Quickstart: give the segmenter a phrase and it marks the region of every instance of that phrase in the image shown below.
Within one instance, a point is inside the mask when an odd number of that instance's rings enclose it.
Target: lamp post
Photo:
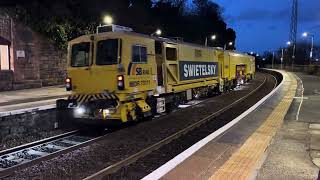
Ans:
[[[291,66],[292,70],[293,72],[293,69],[295,56],[295,52],[296,44],[291,42],[292,41],[288,41],[287,44],[290,48],[291,45],[293,45],[293,50],[292,54],[293,52],[292,57],[292,65],[291,63],[292,67]]]
[[[227,43],[229,44],[227,45],[232,46],[233,44],[233,42],[231,41]],[[227,44],[224,45],[224,50],[226,50]]]
[[[283,69],[283,63],[284,53],[284,49],[282,47],[281,52],[281,69]]]
[[[212,35],[210,38],[212,39],[210,40],[216,40],[217,36],[216,38],[216,35]],[[208,41],[208,37],[206,37],[205,40],[205,45],[207,48]]]
[[[276,53],[272,52],[272,70],[274,67],[274,60],[275,54]]]
[[[153,33],[150,35],[153,36],[155,35],[160,36],[162,33],[163,32],[159,29],[158,29]]]
[[[311,60],[313,56],[313,52],[314,40],[314,35],[307,32],[305,32],[301,35],[304,37],[306,37],[310,36],[311,38],[311,45],[310,56],[309,65],[311,62]]]

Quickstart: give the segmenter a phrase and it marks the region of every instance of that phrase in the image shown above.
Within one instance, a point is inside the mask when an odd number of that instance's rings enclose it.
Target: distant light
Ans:
[[[250,54],[252,55],[254,52],[251,51]]]
[[[211,38],[213,40],[217,39],[216,38],[216,35],[212,35]]]
[[[105,17],[104,15],[103,22],[108,25],[109,25],[113,23],[113,18],[111,16],[107,15]]]
[[[288,40],[287,45],[291,45],[291,42],[289,41]]]
[[[264,61],[267,59],[265,58],[261,59]]]
[[[302,35],[303,37],[307,37],[308,35],[307,31],[306,33],[305,31]]]
[[[320,60],[318,59],[314,59],[318,62]]]
[[[232,46],[233,44],[233,42],[229,42],[229,46]]]
[[[259,57],[259,54],[256,54],[257,57]]]
[[[159,29],[156,30],[156,35],[160,36],[162,33],[163,32]]]

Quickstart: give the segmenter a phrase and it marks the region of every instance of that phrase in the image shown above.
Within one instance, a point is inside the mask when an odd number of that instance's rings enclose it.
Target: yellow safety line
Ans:
[[[209,178],[210,180],[223,179],[223,180],[228,179],[249,179],[259,162],[263,156],[265,151],[271,142],[272,139],[276,132],[281,126],[284,118],[290,106],[297,89],[297,82],[295,78],[290,74],[288,79],[290,83],[286,90],[286,94],[270,115],[269,115],[265,121],[246,141],[240,148],[237,152],[236,152]]]

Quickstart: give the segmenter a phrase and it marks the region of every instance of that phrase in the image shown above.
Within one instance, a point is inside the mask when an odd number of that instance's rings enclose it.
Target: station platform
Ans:
[[[185,179],[264,179],[318,179],[320,162],[320,110],[320,90],[320,78],[299,73],[296,74],[283,71],[278,71],[282,73],[284,78],[281,84],[267,96],[231,122],[192,146],[144,178],[145,179]]]
[[[64,86],[50,86],[48,87],[39,88],[33,89],[29,89],[12,91],[8,91],[0,92],[0,117],[5,116],[22,113],[30,111],[34,111],[38,110],[55,108],[55,103],[56,99],[66,97],[71,93],[66,91]]]

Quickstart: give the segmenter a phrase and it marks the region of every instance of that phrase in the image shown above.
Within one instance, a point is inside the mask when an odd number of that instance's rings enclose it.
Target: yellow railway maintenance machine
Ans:
[[[68,63],[67,68],[68,76],[66,79],[66,87],[68,91],[72,91],[72,95],[65,99],[61,99],[57,100],[57,110],[58,114],[57,118],[66,117],[67,112],[71,115],[73,119],[80,120],[89,123],[109,122],[112,120],[119,122],[126,122],[168,111],[178,105],[179,102],[189,100],[202,94],[212,93],[217,90],[220,80],[218,74],[218,60],[215,49],[164,38],[152,37],[132,32],[132,29],[115,25],[101,26],[97,28],[97,34],[88,35],[84,35],[69,42],[67,61]]]

